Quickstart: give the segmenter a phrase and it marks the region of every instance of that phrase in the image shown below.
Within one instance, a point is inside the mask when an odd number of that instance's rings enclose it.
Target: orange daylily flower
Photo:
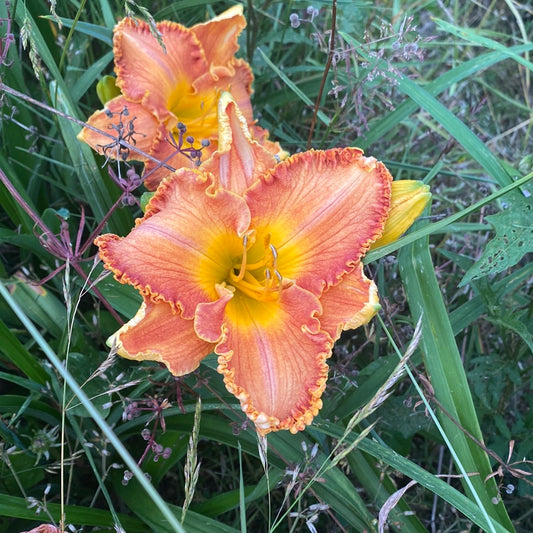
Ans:
[[[390,210],[392,177],[384,165],[355,147],[298,153],[279,163],[251,135],[241,112],[229,96],[224,94],[219,103],[219,150],[198,169],[182,169],[163,180],[131,233],[123,238],[108,233],[96,239],[102,261],[120,282],[134,285],[145,298],[136,316],[111,338],[121,356],[132,359],[160,361],[176,376],[196,370],[203,358],[213,351],[218,355],[218,368],[229,391],[235,395],[260,434],[285,428],[294,433],[305,428],[321,408],[328,369],[326,361],[340,332],[366,323],[379,309],[376,285],[364,275],[361,259],[374,241],[381,236]]]
[[[209,21],[187,28],[177,23],[166,21],[157,23],[157,30],[161,37],[163,45],[151,34],[147,23],[125,18],[115,27],[113,45],[115,59],[116,85],[122,93],[107,102],[104,109],[96,112],[87,120],[90,126],[122,138],[143,152],[173,168],[194,167],[197,163],[185,154],[177,152],[175,146],[183,136],[183,124],[187,127],[185,137],[192,137],[195,141],[191,147],[197,150],[202,148],[201,141],[208,140],[210,144],[202,149],[203,157],[210,155],[217,149],[217,102],[222,91],[231,91],[254,135],[274,154],[284,158],[285,154],[278,144],[267,140],[268,132],[255,124],[250,99],[253,75],[248,63],[234,57],[238,49],[237,38],[246,25],[241,6],[236,5]],[[145,186],[153,191],[169,170],[141,154],[118,149],[117,142],[87,127],[77,136],[100,153],[110,157],[145,161]]]

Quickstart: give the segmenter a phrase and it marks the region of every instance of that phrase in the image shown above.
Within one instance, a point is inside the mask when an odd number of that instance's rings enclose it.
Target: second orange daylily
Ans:
[[[303,152],[278,163],[250,134],[235,103],[225,94],[219,104],[220,143],[218,151],[199,169],[181,169],[162,182],[132,232],[124,238],[108,234],[95,240],[105,265],[120,282],[134,285],[145,299],[137,315],[112,337],[120,356],[138,360],[154,360],[165,364],[175,376],[190,373],[213,350],[218,356],[218,367],[228,390],[238,398],[242,408],[261,434],[286,428],[294,433],[305,428],[319,411],[328,373],[327,359],[342,330],[366,324],[379,308],[375,284],[364,275],[361,259],[369,248],[382,234],[391,209],[392,177],[384,165],[355,148]]]
[[[216,150],[218,137],[217,104],[221,91],[231,91],[255,137],[273,153],[284,156],[279,144],[267,140],[268,132],[255,124],[250,99],[253,75],[246,61],[234,57],[238,49],[237,38],[246,25],[241,6],[236,5],[208,22],[187,28],[177,23],[166,21],[156,24],[162,44],[151,34],[148,23],[125,18],[114,28],[114,45],[116,84],[121,93],[107,102],[104,109],[96,112],[88,120],[89,126],[107,132],[116,138],[120,137],[151,157],[151,159],[128,150],[118,150],[117,141],[86,126],[78,137],[97,151],[109,157],[133,159],[145,162],[145,186],[153,191],[168,171],[162,163],[174,168],[195,166],[196,162],[182,153],[177,152],[176,147],[185,124],[187,137],[194,139],[194,143],[184,145],[199,150],[202,146],[201,141],[206,140],[211,144],[203,149],[203,158]]]

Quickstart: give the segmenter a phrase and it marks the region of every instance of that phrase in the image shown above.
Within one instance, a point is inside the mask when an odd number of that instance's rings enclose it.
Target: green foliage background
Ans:
[[[337,1],[316,1],[314,16],[304,1],[249,1],[244,5],[248,26],[241,39],[240,55],[249,61],[255,74],[253,107],[261,125],[289,151],[355,145],[386,163],[397,179],[421,179],[430,184],[434,199],[424,218],[401,240],[367,254],[367,270],[378,283],[383,310],[369,326],[342,335],[330,363],[330,379],[319,418],[301,434],[276,433],[260,441],[216,372],[216,360],[210,356],[196,373],[178,380],[156,366],[110,358],[104,341],[117,327],[116,315],[128,320],[138,310],[138,293],[105,277],[89,245],[69,264],[52,254],[56,235],[68,236],[74,248],[78,234],[83,243],[111,211],[104,230],[126,235],[140,211],[134,206],[113,207],[122,192],[109,177],[106,166],[117,169],[75,138],[84,120],[99,107],[94,86],[103,75],[112,74],[111,32],[116,20],[131,12],[142,18],[169,19],[189,25],[209,19],[234,3],[188,0],[141,3],[113,0],[46,2],[1,1],[0,162],[0,396],[0,533],[27,531],[41,523],[69,525],[73,531],[378,531],[380,524],[392,531],[531,531],[533,421],[532,408],[532,176],[531,8],[517,2]],[[146,449],[145,429],[168,454]],[[328,69],[329,37],[334,26],[336,35]],[[291,13],[302,19],[298,28],[290,26]],[[136,403],[141,415],[127,417]],[[125,471],[134,475],[125,485]]]

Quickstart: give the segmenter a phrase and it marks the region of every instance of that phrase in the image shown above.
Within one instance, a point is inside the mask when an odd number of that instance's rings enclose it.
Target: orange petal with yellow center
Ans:
[[[337,285],[329,287],[320,298],[320,302],[323,308],[323,312],[320,318],[321,328],[329,334],[333,339],[337,340],[343,330],[354,329],[369,322],[380,309],[377,288],[374,282],[368,279],[363,272],[363,266],[360,262],[352,272],[345,274]]]
[[[157,24],[157,29],[161,36],[164,48],[151,33],[147,22],[125,18],[114,29],[114,40],[115,69],[117,76],[117,85],[127,99],[142,103],[162,121],[166,121],[172,115],[168,108],[168,102],[176,92],[187,94],[192,92],[192,82],[208,70],[205,55],[198,40],[192,31],[176,23],[165,21]]]
[[[214,345],[199,338],[194,332],[192,320],[185,320],[169,305],[165,303],[154,303],[146,298],[136,315],[110,338],[108,342],[111,346],[115,346],[119,355],[126,358],[139,361],[146,360],[156,361],[165,364],[170,372],[177,377],[191,372],[197,368],[203,358],[213,351]]]
[[[241,5],[235,5],[214,18],[204,23],[198,24],[190,28],[202,44],[205,54],[209,66],[226,65],[233,57],[239,48],[237,40],[239,35],[246,26],[246,21],[243,15],[243,9]]]
[[[237,291],[232,297],[228,294],[219,301],[200,305],[195,322],[196,332],[200,330],[211,339],[222,338],[214,350],[219,356],[218,370],[223,376],[227,389],[239,399],[242,409],[255,424],[258,432],[262,434],[286,428],[294,433],[304,429],[318,412],[322,405],[321,396],[326,384],[328,367],[325,361],[331,354],[332,343],[330,337],[319,330],[320,326],[316,316],[322,310],[318,299],[307,291],[293,285],[283,290],[279,300],[272,302],[261,302],[244,296]]]
[[[223,282],[232,266],[233,254],[237,254],[242,247],[242,238],[249,225],[250,217],[248,209],[243,199],[227,191],[222,190],[208,191],[212,184],[208,176],[191,169],[182,169],[161,184],[148,205],[144,218],[136,220],[136,227],[124,238],[109,234],[98,237],[94,242],[100,249],[100,257],[104,262],[107,269],[113,271],[118,281],[131,284],[145,296],[155,302],[162,301],[170,303],[175,310],[182,309],[182,318],[189,319],[194,317],[196,308],[199,303],[216,299],[215,284]]]
[[[100,154],[116,159],[123,159],[123,152],[119,155],[117,151],[119,147],[117,140],[124,140],[145,153],[149,153],[157,128],[157,119],[140,104],[127,100],[122,96],[117,96],[108,102],[103,110],[95,112],[87,121],[90,127],[83,128],[77,139],[84,141]],[[142,161],[146,158],[133,150],[129,151],[127,159]],[[91,128],[95,128],[102,131],[95,131]]]
[[[201,149],[201,141],[207,140],[211,143],[206,148],[202,148],[202,161],[206,161],[218,147],[219,124],[217,114],[219,94],[230,89],[233,96],[247,121],[252,124],[253,118],[250,96],[253,77],[251,70],[247,63],[241,60],[235,60],[233,75],[221,77],[215,83],[209,73],[194,81],[195,93],[187,95],[175,93],[175,101],[170,102],[171,109],[177,120],[183,123],[187,129],[184,137],[193,137],[194,141],[193,148]],[[196,167],[196,161],[189,159],[183,154],[177,151],[176,146],[179,141],[179,135],[173,122],[159,128],[150,151],[150,155],[160,162],[164,161],[173,168],[177,169],[183,166],[191,168]],[[154,190],[163,178],[168,175],[168,170],[152,161],[148,161],[145,170],[146,179],[145,184],[148,189]],[[190,144],[185,141],[182,147],[191,148]]]
[[[230,94],[225,91],[219,100],[218,107],[218,149],[209,160],[202,165],[203,170],[211,172],[216,176],[219,186],[241,195],[269,169],[273,168],[278,162],[275,156],[253,139],[246,120]]]
[[[364,254],[372,242],[381,235],[389,211],[392,177],[384,165],[373,158],[365,158],[361,150],[354,148],[324,150],[295,154],[279,164],[245,194],[252,216],[252,226],[257,228],[258,235],[270,234],[270,242],[278,252],[277,269],[284,278],[294,281],[319,297],[326,287],[337,284],[342,275],[351,270]]]
[[[216,140],[218,135],[218,101],[221,93],[230,89],[243,114],[249,122],[253,122],[253,113],[250,98],[253,75],[249,65],[241,60],[234,60],[231,74],[227,71],[215,80],[208,72],[193,82],[194,93],[186,94],[176,92],[174,101],[169,102],[169,106],[176,118],[185,125],[187,129],[186,136],[192,136],[196,142],[195,147],[199,148],[201,139]]]
[[[210,74],[206,74],[195,80],[194,87],[198,95],[207,94],[216,96],[210,109],[216,119],[215,123],[216,127],[212,134],[218,135],[218,100],[223,92],[230,92],[232,96],[249,125],[253,123],[253,110],[250,98],[252,92],[253,74],[251,69],[247,62],[241,59],[234,59],[229,64],[232,69],[221,70],[219,75],[215,80]],[[207,104],[203,104],[201,109],[205,110]],[[183,119],[188,128],[187,121]]]

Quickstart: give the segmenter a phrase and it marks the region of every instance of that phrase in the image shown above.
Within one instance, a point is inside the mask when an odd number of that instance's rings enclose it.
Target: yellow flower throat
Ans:
[[[255,300],[269,302],[276,301],[279,297],[283,288],[283,278],[277,268],[277,264],[278,254],[276,248],[270,242],[270,235],[265,236],[262,257],[258,257],[257,260],[251,260],[251,255],[258,256],[261,251],[257,246],[253,246],[254,240],[249,238],[249,235],[244,235],[243,240],[243,253],[241,257],[237,257],[230,270],[227,282],[244,295]]]
[[[187,129],[186,136],[191,136],[195,139],[194,147],[200,148],[200,142],[205,139],[210,139],[218,133],[218,127],[217,106],[220,90],[214,88],[198,93],[184,83],[176,87],[167,103],[167,108],[172,112],[179,122],[184,123]],[[175,139],[178,139],[180,132],[178,128],[174,126],[172,133]]]

